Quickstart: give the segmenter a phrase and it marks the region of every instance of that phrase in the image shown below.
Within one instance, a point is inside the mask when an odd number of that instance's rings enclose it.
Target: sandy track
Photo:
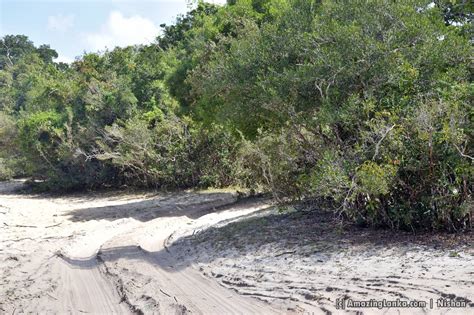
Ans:
[[[336,307],[337,299],[360,301],[381,300],[394,301],[418,301],[427,303],[426,307],[398,308],[368,308],[354,307],[345,309],[350,314],[474,314],[474,263],[473,233],[459,234],[423,234],[415,235],[398,231],[376,230],[349,225],[343,227],[333,220],[333,214],[322,211],[281,213],[272,208],[223,225],[217,224],[196,235],[177,239],[170,248],[178,253],[187,253],[181,257],[200,266],[203,272],[225,286],[236,290],[243,295],[255,296],[267,301],[273,306],[280,305],[294,311],[301,311],[314,314],[339,314],[344,312]],[[461,307],[437,306],[438,299],[455,301],[466,306]]]
[[[244,207],[232,206],[236,199],[231,193],[188,193],[153,195],[141,194],[125,194],[117,195],[113,193],[59,197],[20,195],[13,191],[20,184],[4,183],[0,185],[0,222],[2,229],[0,240],[0,313],[20,313],[33,312],[56,313],[185,313],[189,312],[206,314],[239,313],[271,313],[276,312],[268,304],[236,293],[205,277],[190,263],[183,264],[165,246],[171,235],[184,235],[209,226],[213,223],[251,213],[265,207],[265,203],[255,202]]]
[[[325,212],[297,212],[281,213],[261,198],[236,202],[235,195],[225,192],[155,194],[114,192],[73,195],[59,197],[26,195],[14,193],[20,183],[0,183],[0,314],[26,313],[119,314],[140,313],[149,314],[241,314],[306,313],[319,314],[342,313],[336,307],[336,299],[368,300],[373,299],[430,301],[445,298],[468,303],[468,308],[400,309],[355,308],[345,312],[352,314],[474,314],[474,265],[473,232],[462,235],[419,235],[339,226],[333,220],[332,215]]]

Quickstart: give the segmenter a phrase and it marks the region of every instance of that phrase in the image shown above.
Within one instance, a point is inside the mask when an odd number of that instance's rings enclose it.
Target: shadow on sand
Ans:
[[[332,213],[325,211],[312,211],[282,214],[266,212],[262,215],[245,215],[224,226],[216,227],[211,227],[193,235],[178,239],[168,248],[154,252],[147,251],[139,246],[126,246],[102,249],[97,255],[84,260],[78,260],[62,257],[69,265],[81,268],[89,268],[99,260],[114,261],[121,259],[146,261],[151,264],[158,266],[172,272],[187,268],[191,262],[209,263],[225,255],[229,256],[229,248],[232,255],[238,257],[245,256],[263,246],[269,245],[275,248],[274,256],[285,254],[305,256],[316,254],[324,260],[329,259],[332,255],[356,248],[366,251],[369,256],[374,249],[388,249],[394,247],[401,249],[409,250],[420,246],[429,249],[437,249],[448,250],[462,246],[468,246],[472,240],[473,233],[460,234],[428,233],[416,235],[406,232],[364,228],[353,225],[340,226],[334,219]],[[171,210],[164,212],[168,215],[185,215],[195,218],[210,212],[243,209],[251,204],[255,205],[255,200],[244,200],[233,204],[198,212],[193,211]],[[212,250],[215,255],[198,255],[198,251]],[[155,213],[158,217],[163,214]]]
[[[135,202],[131,202],[123,204],[97,207],[72,210],[64,215],[74,222],[81,222],[93,220],[107,220],[112,221],[124,218],[133,218],[142,222],[146,222],[157,218],[166,217],[174,217],[185,216],[194,219],[211,212],[221,209],[221,210],[235,203],[237,199],[233,193],[222,193],[178,193]]]

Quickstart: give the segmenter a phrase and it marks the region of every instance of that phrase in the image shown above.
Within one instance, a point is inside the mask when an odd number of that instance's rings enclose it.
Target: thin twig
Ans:
[[[169,297],[171,297],[171,295],[170,295],[164,291],[160,288],[160,290],[159,288],[160,292]]]
[[[11,227],[21,227],[34,228],[38,228],[38,226],[26,225],[8,225],[8,224],[4,222],[3,224],[6,226]]]
[[[43,227],[46,228],[56,227],[62,224],[62,222],[52,225],[48,226]]]
[[[47,295],[55,300],[59,300],[57,298],[48,293],[46,293]]]
[[[297,252],[295,251],[288,251],[280,253],[276,255],[274,256],[277,257],[288,254],[293,254]]]

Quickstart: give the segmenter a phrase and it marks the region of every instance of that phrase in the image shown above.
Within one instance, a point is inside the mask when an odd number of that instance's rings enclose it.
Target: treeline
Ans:
[[[123,185],[167,188],[239,186],[272,193],[279,201],[300,200],[316,206],[330,207],[340,216],[363,224],[415,230],[420,228],[459,230],[469,226],[474,204],[472,199],[474,172],[473,124],[472,3],[464,1],[411,1],[234,0],[221,7],[203,3],[171,25],[162,25],[163,33],[154,44],[115,49],[101,53],[87,53],[70,65],[54,62],[57,53],[47,45],[36,47],[25,36],[9,35],[0,39],[0,177],[26,176],[39,180],[43,189],[90,189]]]

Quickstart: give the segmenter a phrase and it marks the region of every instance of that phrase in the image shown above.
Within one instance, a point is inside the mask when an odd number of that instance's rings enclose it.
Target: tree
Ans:
[[[40,45],[36,50],[37,53],[39,54],[41,59],[46,63],[53,63],[53,59],[57,58],[58,56],[57,52],[53,49],[51,49],[49,45],[48,45],[42,44],[44,45]]]
[[[438,7],[442,10],[445,22],[448,25],[452,25],[453,23],[470,24],[473,22],[474,14],[474,4],[472,1],[464,0],[436,0],[435,2]]]
[[[119,48],[99,54],[85,54],[68,67],[52,62],[57,53],[46,44],[37,48],[24,36],[7,35],[0,42],[0,178],[16,174],[44,178],[41,187],[49,189],[70,189],[125,185],[181,188],[235,185],[271,192],[278,201],[305,200],[308,205],[330,207],[338,217],[367,225],[409,229],[438,229],[459,230],[468,227],[472,204],[474,173],[472,82],[472,44],[469,5],[466,1],[439,1],[432,3],[424,0],[345,2],[313,0],[238,0],[221,7],[199,2],[194,10],[178,18],[175,25],[163,26],[163,33],[154,44]]]
[[[35,51],[35,48],[32,42],[24,35],[5,35],[0,41],[0,70],[8,66],[12,66],[22,57]]]

